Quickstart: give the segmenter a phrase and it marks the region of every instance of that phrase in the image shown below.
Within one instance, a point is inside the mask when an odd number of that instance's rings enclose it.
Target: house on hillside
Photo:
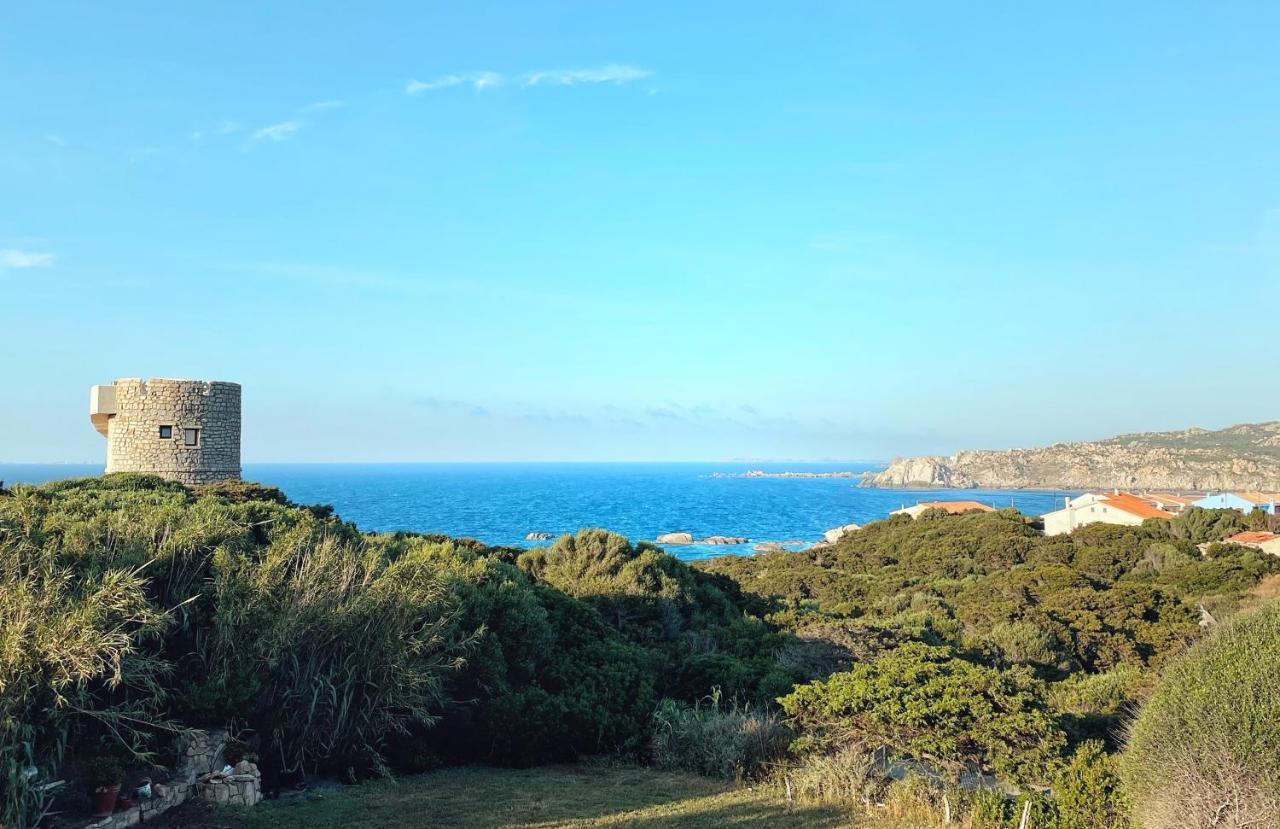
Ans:
[[[1261,509],[1269,514],[1277,514],[1277,506],[1280,501],[1280,495],[1257,492],[1224,492],[1205,496],[1193,502],[1193,506],[1209,509],[1235,509],[1247,514],[1256,509]]]
[[[1233,543],[1254,548],[1273,555],[1280,556],[1280,534],[1262,531],[1248,531],[1236,534],[1224,540],[1224,543]]]
[[[939,501],[919,502],[911,507],[905,507],[891,512],[890,515],[908,515],[914,519],[919,517],[923,513],[932,509],[939,509],[953,515],[971,511],[994,512],[996,508],[983,503],[971,500],[963,500],[961,501]]]
[[[1105,523],[1135,526],[1150,518],[1172,518],[1172,513],[1157,507],[1137,495],[1115,492],[1110,494],[1090,493],[1067,499],[1063,509],[1043,514],[1045,535],[1066,534],[1081,526],[1094,523]]]

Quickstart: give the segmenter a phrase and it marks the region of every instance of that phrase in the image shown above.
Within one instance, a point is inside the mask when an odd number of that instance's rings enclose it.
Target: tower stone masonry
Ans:
[[[113,384],[92,386],[90,396],[90,418],[96,430],[107,438],[106,472],[136,472],[153,474],[188,485],[240,479],[241,385],[219,381],[129,378],[116,380]]]

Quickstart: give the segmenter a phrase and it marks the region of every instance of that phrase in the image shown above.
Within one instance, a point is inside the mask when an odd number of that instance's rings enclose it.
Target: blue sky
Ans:
[[[1277,3],[756,3],[272,3],[48,3],[10,4],[0,15],[0,365],[0,460],[98,460],[105,449],[87,419],[87,386],[124,375],[232,379],[245,385],[245,460],[321,460],[846,459],[1095,438],[1118,432],[1273,419],[1280,415],[1275,322],[1280,293],[1280,13]]]

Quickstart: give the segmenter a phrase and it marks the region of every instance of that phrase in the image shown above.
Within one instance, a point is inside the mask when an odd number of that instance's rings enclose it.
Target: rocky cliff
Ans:
[[[1257,424],[1243,424],[1216,431],[1194,428],[1182,431],[1123,435],[1096,442],[1062,443],[1043,448],[996,451],[962,451],[950,457],[934,456],[895,459],[885,471],[864,477],[861,486],[892,488],[947,487],[1098,489],[1117,487],[1145,489],[1204,491],[1222,489],[1280,491],[1280,421]]]

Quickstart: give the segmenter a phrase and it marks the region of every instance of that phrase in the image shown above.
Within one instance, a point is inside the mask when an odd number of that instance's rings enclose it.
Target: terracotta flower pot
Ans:
[[[108,817],[114,812],[117,799],[120,789],[120,784],[96,788],[92,793],[93,812],[92,817],[96,819]]]

